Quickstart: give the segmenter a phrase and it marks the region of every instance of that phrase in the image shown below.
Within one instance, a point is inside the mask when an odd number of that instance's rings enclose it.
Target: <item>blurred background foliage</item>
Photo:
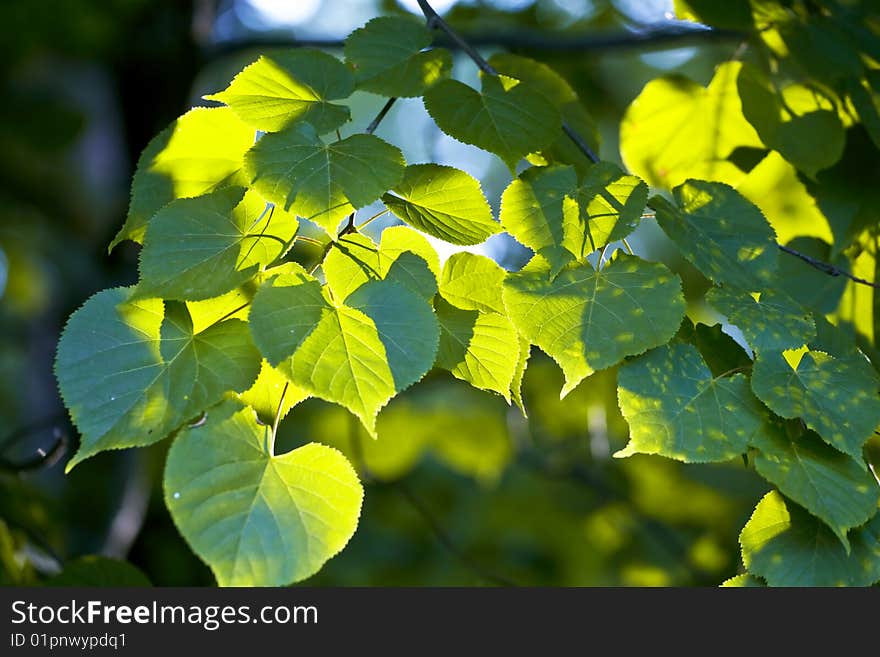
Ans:
[[[129,182],[138,154],[155,134],[206,94],[220,89],[266,44],[319,42],[340,55],[339,40],[377,14],[418,10],[414,0],[69,0],[38,4],[25,0],[3,0],[0,9],[0,291],[0,584],[41,583],[61,571],[87,574],[97,563],[83,554],[129,560],[156,585],[212,585],[213,578],[179,536],[162,501],[160,476],[169,440],[148,448],[101,454],[65,476],[62,468],[77,438],[63,411],[51,372],[55,346],[64,319],[97,289],[136,282],[137,247],[128,242],[108,255],[106,247],[125,217]],[[372,442],[343,408],[308,399],[284,420],[278,436],[281,450],[312,440],[333,444],[363,466],[368,483],[360,526],[350,545],[306,585],[714,585],[740,571],[737,534],[768,486],[742,461],[719,465],[685,465],[657,457],[611,458],[626,442],[627,429],[616,403],[616,370],[598,372],[560,402],[561,372],[535,348],[523,383],[528,421],[503,401],[436,372],[395,400],[379,417],[380,441]],[[438,0],[434,6],[488,55],[507,50],[548,63],[572,84],[597,125],[603,159],[619,161],[618,132],[623,111],[647,82],[672,70],[706,84],[717,64],[736,56],[742,43],[735,33],[677,34],[670,0]],[[432,160],[461,167],[480,179],[494,207],[511,176],[498,158],[446,137],[435,128],[418,100],[399,101],[378,133],[402,148],[409,162]],[[693,320],[717,323],[697,301],[709,284],[684,263],[650,220],[632,238],[637,251],[668,264],[684,277]],[[845,302],[855,323],[874,299],[793,260],[785,266],[802,268],[802,293]],[[498,235],[479,248],[509,268],[519,267],[529,254],[510,240]],[[753,197],[768,197],[767,179],[779,203],[799,201],[779,187],[800,185],[791,172],[756,178]],[[361,130],[384,100],[358,91],[350,101],[356,120],[347,131]],[[853,172],[878,161],[875,146],[864,138],[840,160]],[[829,246],[808,230],[793,233],[801,250],[826,256]],[[473,84],[477,73],[466,60],[456,59],[456,76]],[[373,237],[394,219],[386,218],[369,226]],[[318,256],[306,244],[298,255],[305,262]],[[873,279],[874,256],[861,265]],[[797,205],[776,212],[795,216]],[[861,334],[873,341],[873,324]],[[446,257],[450,246],[436,243]]]

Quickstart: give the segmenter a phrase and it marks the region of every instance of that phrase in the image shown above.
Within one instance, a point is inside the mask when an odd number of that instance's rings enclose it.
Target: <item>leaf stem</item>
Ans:
[[[388,113],[396,101],[398,97],[391,97],[382,107],[377,115],[365,130],[365,134],[372,135],[378,127],[381,122]]]
[[[783,252],[796,257],[800,259],[812,267],[824,273],[834,277],[842,276],[851,280],[856,283],[868,286],[876,289],[880,289],[880,284],[875,283],[855,276],[852,274],[829,263],[817,259],[784,245],[777,243],[778,248]]]
[[[282,408],[287,390],[289,386],[289,382],[285,382],[284,386],[281,393],[274,420],[268,450],[270,456],[275,456],[275,442],[278,428],[280,421]]]
[[[299,241],[321,247],[325,244],[319,240],[305,236],[297,236],[295,241]]]
[[[387,208],[377,213],[367,219],[356,227],[358,231],[359,231],[373,221],[386,214],[390,211]]]

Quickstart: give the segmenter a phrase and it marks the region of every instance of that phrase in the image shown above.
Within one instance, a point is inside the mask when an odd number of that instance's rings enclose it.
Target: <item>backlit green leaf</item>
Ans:
[[[560,113],[543,95],[529,86],[511,78],[488,76],[483,76],[481,93],[456,80],[443,80],[427,91],[424,98],[427,110],[444,132],[464,143],[472,144],[499,156],[512,172],[520,159],[526,155],[550,145],[556,139],[561,128]]]
[[[717,283],[730,285],[748,291],[757,291],[771,286],[778,259],[778,252],[773,231],[759,210],[727,184],[689,180],[673,190],[677,206],[660,197],[654,197],[650,204],[656,211],[656,219],[661,228],[676,244],[684,257],[697,267],[705,276]]]
[[[492,312],[458,309],[441,298],[434,303],[441,330],[437,359],[437,364],[459,378],[478,388],[497,392],[510,401],[510,391],[517,365],[517,359],[511,358],[511,349],[518,344],[518,335],[508,319],[502,315]]]
[[[460,252],[452,255],[444,264],[439,290],[442,297],[457,308],[505,314],[501,290],[506,274],[505,270],[490,258],[467,252]]]
[[[687,462],[725,461],[745,453],[750,440],[764,422],[766,413],[749,389],[748,380],[741,373],[726,377],[714,377],[697,350],[691,345],[673,343],[656,349],[622,366],[618,376],[618,397],[620,408],[630,427],[630,443],[614,456],[623,457],[639,453],[660,455]]]
[[[738,147],[764,147],[754,129],[744,118],[736,83],[741,66],[740,61],[720,64],[707,88],[680,76],[668,76],[657,78],[648,83],[626,111],[620,127],[621,153],[626,167],[650,185],[670,189],[690,178],[724,181],[734,186],[746,175],[726,158]]]
[[[577,198],[582,216],[587,219],[586,226],[590,239],[590,244],[599,248],[611,242],[625,238],[638,227],[647,202],[648,186],[636,176],[625,175],[616,164],[605,162],[600,162],[591,167],[579,185]]]
[[[448,50],[441,48],[425,50],[432,43],[432,36],[424,22],[410,16],[382,16],[371,20],[365,26],[354,31],[346,38],[345,49],[346,60],[353,69],[358,88],[386,96],[411,97],[423,95],[425,90],[441,79],[448,76],[452,67],[452,56]]]
[[[808,351],[801,353],[789,354],[788,358],[779,353],[760,353],[753,367],[752,387],[756,395],[775,413],[785,418],[800,417],[830,445],[860,461],[862,457],[862,446],[880,424],[880,398],[877,393],[880,386],[876,372],[860,354],[847,358],[838,358],[821,351]]]
[[[378,411],[395,395],[421,379],[434,362],[439,336],[437,321],[427,301],[398,282],[386,280],[373,280],[359,287],[345,299],[345,306],[338,299],[331,304],[316,279],[301,271],[280,276],[260,289],[254,300],[250,316],[251,329],[256,343],[268,361],[287,375],[292,382],[316,396],[344,406],[359,418],[370,433],[375,436],[375,421]]]
[[[251,386],[258,374],[261,359],[249,336],[246,324],[235,318],[223,321],[194,334],[190,317],[183,304],[152,299],[130,301],[131,288],[115,288],[97,293],[71,316],[60,340],[55,368],[62,397],[81,436],[80,449],[67,466],[68,471],[78,463],[103,450],[148,445],[158,441],[209,406],[219,401],[227,390],[242,391]]]
[[[228,187],[202,196],[174,201],[160,210],[149,224],[140,258],[140,280],[137,290],[138,296],[185,300],[203,300],[219,296],[235,288],[254,276],[261,266],[268,264],[283,254],[292,243],[298,225],[296,219],[279,208],[266,204],[261,197],[240,187]]]
[[[364,234],[348,234],[339,239],[324,260],[323,269],[327,283],[335,299],[341,302],[362,285],[372,280],[387,280],[399,283],[426,299],[430,299],[437,293],[437,277],[439,273],[439,257],[434,249],[423,236],[407,227],[397,226],[384,229],[379,247]]]
[[[196,196],[228,184],[240,184],[244,182],[241,170],[244,153],[254,144],[254,130],[244,123],[228,108],[200,108],[191,110],[179,118],[151,141],[140,156],[132,183],[131,198],[127,217],[124,225],[111,243],[110,248],[127,239],[142,243],[146,227],[153,214],[166,204],[175,199]]]
[[[328,102],[348,97],[354,91],[354,79],[348,68],[334,57],[321,51],[308,49],[294,49],[261,56],[258,60],[241,71],[224,91],[204,97],[208,99],[225,103],[247,124],[259,130],[274,132],[303,121],[310,123],[320,133],[326,133],[340,126],[350,119],[349,108]]]
[[[748,574],[741,574],[724,581],[719,587],[732,588],[747,588],[754,587],[759,588],[767,586],[760,579]]]
[[[346,545],[357,527],[364,491],[351,464],[336,450],[313,442],[281,455],[270,454],[268,446],[271,427],[258,425],[252,410],[234,401],[227,401],[210,411],[204,425],[183,430],[169,450],[164,479],[165,501],[180,532],[195,552],[211,567],[220,586],[284,586],[311,576]]]
[[[850,534],[851,550],[849,554],[831,530],[823,523],[796,505],[788,502],[777,491],[772,491],[761,500],[739,537],[744,565],[750,572],[765,579],[770,586],[868,586],[880,580],[880,515],[876,515],[868,524]]]
[[[844,145],[844,129],[836,113],[829,109],[823,109],[816,101],[806,104],[797,100],[810,97],[808,89],[794,85],[780,92],[775,89],[767,76],[754,66],[744,65],[738,74],[737,86],[742,103],[743,114],[756,130],[765,145],[779,152],[796,167],[811,176],[833,164],[841,157]]]
[[[636,257],[621,254],[599,272],[586,263],[565,269],[551,281],[549,265],[538,256],[520,272],[508,275],[503,288],[503,299],[511,320],[520,334],[547,353],[560,365],[565,375],[564,396],[592,372],[614,365],[627,356],[636,355],[667,342],[676,332],[685,313],[680,280],[661,264],[647,262]]]
[[[534,167],[527,169],[507,187],[502,195],[500,217],[502,227],[521,243],[536,252],[548,262],[554,275],[570,262],[583,257],[596,248],[590,241],[576,201],[577,189],[577,176],[572,166],[552,166],[548,167]]]
[[[393,194],[385,194],[382,199],[386,206],[399,218],[415,228],[447,242],[463,245],[479,244],[501,228],[493,219],[490,207],[483,194],[479,182],[463,171],[451,167],[434,164],[408,165],[401,181],[393,187]]]
[[[357,209],[375,201],[387,190],[399,182],[404,172],[405,163],[399,149],[372,135],[358,134],[326,145],[309,124],[297,124],[280,132],[264,135],[245,156],[245,170],[255,189],[266,199],[285,209],[314,222],[333,236],[342,219]]]
[[[253,409],[262,423],[271,426],[275,421],[276,413],[281,420],[285,417],[292,407],[309,397],[309,393],[291,382],[284,374],[263,360],[259,374],[252,387],[237,396],[241,401]]]

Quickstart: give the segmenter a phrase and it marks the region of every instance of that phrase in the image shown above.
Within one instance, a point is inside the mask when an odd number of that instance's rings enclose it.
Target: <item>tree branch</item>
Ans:
[[[829,263],[817,259],[784,245],[777,243],[778,248],[783,252],[796,257],[800,259],[812,267],[833,277],[842,276],[851,280],[856,283],[868,286],[876,289],[880,289],[880,284],[875,283],[855,276],[852,274]]]
[[[629,31],[604,34],[556,34],[533,30],[507,30],[502,33],[488,32],[459,35],[457,40],[447,35],[436,40],[434,45],[456,50],[465,50],[459,42],[468,43],[469,47],[490,46],[514,50],[537,50],[554,52],[599,53],[616,50],[637,49],[650,50],[684,46],[690,44],[698,45],[741,41],[748,38],[748,33],[729,30],[711,29],[683,24],[679,25],[648,26]],[[341,39],[305,39],[276,37],[231,41],[210,47],[206,54],[210,56],[225,55],[255,48],[293,47],[329,49],[343,48],[345,41]]]

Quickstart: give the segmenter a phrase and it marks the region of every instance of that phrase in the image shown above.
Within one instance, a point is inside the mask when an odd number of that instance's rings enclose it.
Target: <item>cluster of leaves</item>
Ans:
[[[69,468],[103,450],[148,445],[174,434],[165,470],[165,500],[182,535],[223,584],[284,585],[310,576],[345,545],[357,527],[363,492],[355,469],[339,451],[317,442],[277,455],[274,446],[278,421],[311,396],[345,407],[375,440],[385,440],[376,417],[387,402],[437,368],[524,409],[520,389],[533,345],[549,355],[564,371],[563,397],[595,372],[621,364],[617,397],[631,432],[629,445],[616,455],[656,454],[687,462],[727,461],[750,453],[756,470],[777,488],[762,501],[740,537],[750,584],[869,584],[880,579],[879,490],[861,451],[880,422],[879,375],[840,324],[859,317],[832,314],[823,298],[787,283],[772,206],[758,202],[751,176],[769,161],[831,225],[832,256],[850,257],[864,247],[865,205],[841,202],[839,187],[826,192],[845,148],[803,148],[802,135],[824,134],[830,115],[853,131],[869,123],[807,66],[810,83],[789,82],[777,51],[763,49],[769,72],[738,62],[721,65],[708,88],[673,76],[652,81],[630,107],[620,132],[626,172],[612,162],[595,162],[596,131],[571,86],[548,67],[522,57],[500,54],[481,64],[481,90],[450,79],[451,54],[431,46],[431,31],[413,18],[383,17],[349,35],[344,62],[316,50],[268,53],[239,73],[226,89],[209,97],[224,106],[192,109],[152,141],[138,161],[127,221],[111,246],[127,239],[142,243],[138,285],[99,292],[71,317],[59,345],[56,370],[61,392],[82,439]],[[462,170],[430,163],[407,165],[399,149],[368,131],[343,138],[337,130],[352,118],[344,100],[357,89],[393,98],[422,96],[427,110],[444,133],[501,157],[515,177],[502,195],[497,222],[478,182]],[[744,332],[748,352],[719,329],[689,320],[681,278],[665,265],[636,256],[626,244],[648,209],[683,256],[713,285],[704,301]],[[460,252],[443,264],[423,233],[456,245],[474,245],[503,230],[535,253],[526,266],[511,274],[484,256]],[[304,220],[325,231],[321,260],[309,272],[289,254]],[[378,200],[405,225],[385,229],[378,244],[357,229],[356,212]],[[688,2],[687,11],[712,23],[715,3]],[[787,6],[781,11],[810,34],[812,19]],[[743,151],[763,156],[749,172],[743,168]],[[757,2],[754,17],[769,20]]]

